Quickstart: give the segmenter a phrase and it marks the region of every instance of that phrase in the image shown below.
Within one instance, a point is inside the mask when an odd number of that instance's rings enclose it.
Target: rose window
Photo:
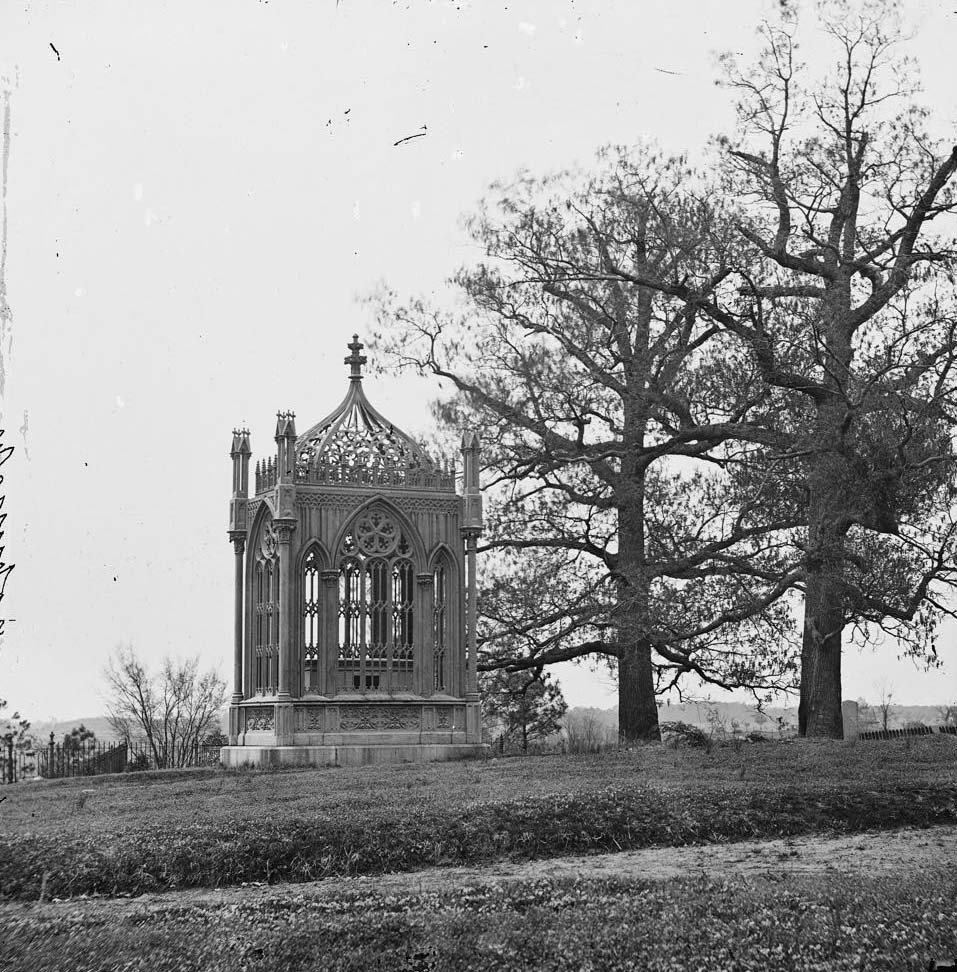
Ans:
[[[356,541],[359,550],[367,556],[385,556],[392,553],[398,545],[400,534],[396,526],[390,519],[380,512],[374,512],[358,520],[355,529]]]

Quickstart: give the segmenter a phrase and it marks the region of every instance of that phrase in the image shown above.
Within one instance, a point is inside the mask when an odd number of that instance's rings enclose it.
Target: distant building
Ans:
[[[234,690],[230,706],[229,745],[220,751],[224,765],[319,765],[458,758],[482,753],[475,642],[475,550],[483,522],[478,482],[479,444],[474,433],[462,440],[464,496],[456,494],[454,466],[441,466],[372,407],[362,388],[362,345],[355,336],[349,347],[350,385],[344,400],[330,415],[297,437],[294,413],[278,414],[275,455],[255,463],[255,495],[249,499],[250,438],[247,430],[234,432],[232,445],[233,479],[229,535],[235,550]]]

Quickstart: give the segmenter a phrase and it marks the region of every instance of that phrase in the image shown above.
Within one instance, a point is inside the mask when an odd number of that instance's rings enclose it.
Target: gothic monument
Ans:
[[[477,685],[475,629],[475,552],[483,521],[478,481],[479,445],[476,435],[467,433],[462,442],[464,495],[455,493],[455,468],[438,464],[370,405],[362,387],[362,346],[355,335],[345,362],[351,370],[348,392],[338,409],[298,437],[293,413],[278,414],[275,455],[255,464],[255,494],[249,498],[250,438],[247,430],[234,432],[231,452],[233,475],[229,533],[235,552],[234,686],[229,717],[229,745],[220,752],[223,765],[331,765],[459,758],[483,753]]]

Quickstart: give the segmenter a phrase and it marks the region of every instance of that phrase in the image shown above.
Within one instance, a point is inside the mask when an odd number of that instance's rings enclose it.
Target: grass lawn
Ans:
[[[500,886],[466,887],[435,893],[381,894],[367,886],[323,899],[297,895],[246,904],[177,906],[132,910],[113,918],[77,901],[57,906],[6,906],[0,943],[0,967],[26,971],[110,969],[187,970],[399,970],[421,972],[456,972],[460,970],[681,970],[828,970],[925,970],[931,960],[957,955],[957,874],[944,866],[915,878],[783,875],[721,880],[695,878],[666,882],[633,881],[539,880]]]
[[[599,757],[537,757],[479,762],[268,773],[201,771],[31,783],[2,788],[7,799],[0,804],[0,894],[9,899],[31,900],[93,893],[111,895],[193,887],[219,887],[254,881],[307,881],[332,876],[411,870],[437,864],[472,864],[504,859],[545,858],[563,854],[813,833],[851,833],[863,830],[957,822],[957,737],[935,736],[921,739],[851,744],[807,741],[749,744],[706,752],[649,746]]]

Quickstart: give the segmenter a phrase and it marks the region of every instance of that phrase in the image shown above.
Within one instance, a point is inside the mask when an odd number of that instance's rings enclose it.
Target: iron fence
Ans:
[[[47,744],[16,744],[10,739],[2,741],[0,752],[0,783],[8,784],[36,778],[53,779],[174,768],[219,765],[220,746],[197,744],[180,748],[164,757],[161,752],[158,758],[147,741],[141,740],[119,743],[107,743],[86,740],[78,743],[57,743],[52,740]]]

